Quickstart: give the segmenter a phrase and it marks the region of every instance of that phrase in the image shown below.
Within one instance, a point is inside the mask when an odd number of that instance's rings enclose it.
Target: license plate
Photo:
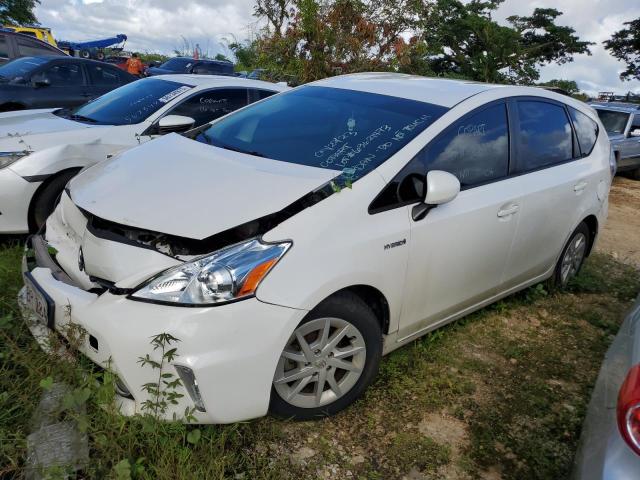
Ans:
[[[53,301],[36,282],[30,272],[24,272],[24,279],[26,290],[25,299],[27,307],[35,316],[37,320],[44,325],[52,329],[54,328],[54,305]]]

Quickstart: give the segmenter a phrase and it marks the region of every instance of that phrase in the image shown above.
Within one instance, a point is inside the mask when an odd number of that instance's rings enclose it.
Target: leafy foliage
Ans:
[[[37,24],[37,20],[33,12],[36,4],[40,4],[40,0],[0,0],[0,23],[5,24],[18,25]]]
[[[604,42],[605,48],[616,58],[626,63],[627,67],[620,75],[621,80],[627,80],[640,79],[640,18],[624,23],[627,27],[614,33],[610,40]]]

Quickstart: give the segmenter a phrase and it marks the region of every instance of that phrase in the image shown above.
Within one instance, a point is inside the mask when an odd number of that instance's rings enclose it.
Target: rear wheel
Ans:
[[[639,167],[630,172],[630,177],[635,180],[640,180],[640,167]]]
[[[53,178],[48,180],[37,193],[32,205],[30,226],[32,231],[37,231],[45,224],[47,219],[53,211],[58,203],[60,196],[69,180],[77,174],[79,170],[71,170],[60,174]]]
[[[298,326],[289,339],[279,359],[273,381],[270,409],[272,413],[282,417],[304,420],[335,414],[355,401],[375,378],[382,353],[382,334],[379,322],[373,312],[360,297],[350,292],[342,292],[331,297],[320,304]]]
[[[566,288],[570,281],[578,275],[586,257],[590,240],[590,232],[586,223],[582,222],[573,232],[563,250],[557,265],[552,281],[552,286],[562,289]]]

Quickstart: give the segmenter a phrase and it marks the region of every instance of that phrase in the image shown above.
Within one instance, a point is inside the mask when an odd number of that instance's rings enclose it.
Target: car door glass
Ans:
[[[564,108],[560,105],[541,101],[517,101],[518,119],[518,133],[516,137],[517,167],[517,172],[525,172],[552,165],[572,159],[573,155],[573,139],[571,127]]]
[[[81,68],[79,64],[73,64],[65,63],[61,64],[55,65],[35,75],[32,79],[34,81],[49,81],[50,86],[65,87],[83,85],[83,77]]]
[[[273,95],[278,92],[259,89],[250,89],[249,92],[250,93],[249,98],[249,103],[253,103],[262,99],[267,98]]]
[[[570,113],[576,133],[582,156],[588,156],[591,152],[596,142],[598,133],[598,124],[586,115],[573,108],[569,108]]]
[[[195,119],[195,126],[199,126],[211,121],[246,105],[247,103],[247,90],[243,88],[235,89],[221,89],[201,92],[194,95],[177,106],[167,114],[187,116]]]
[[[491,181],[506,177],[508,173],[509,157],[509,137],[506,107],[504,103],[497,103],[456,121],[414,157],[374,200],[369,207],[369,212],[373,214],[401,206],[422,201],[422,190],[413,179],[423,178],[429,170],[443,170],[453,174],[459,179],[463,188],[468,188]]]
[[[7,39],[5,35],[0,35],[0,58],[7,59],[9,58],[9,45],[7,41]]]
[[[95,64],[87,64],[87,69],[89,73],[89,77],[92,84],[96,86],[116,86],[121,83],[119,73],[114,69]]]
[[[430,145],[426,151],[425,166],[425,172],[432,170],[443,170],[455,175],[459,180],[462,187],[470,187],[505,177],[508,173],[509,153],[508,125],[506,107],[503,103],[499,103],[457,121],[435,140]]]
[[[17,38],[18,56],[35,56],[46,55],[59,54],[59,52],[51,49],[45,45],[41,45],[39,42],[33,41],[27,38]]]

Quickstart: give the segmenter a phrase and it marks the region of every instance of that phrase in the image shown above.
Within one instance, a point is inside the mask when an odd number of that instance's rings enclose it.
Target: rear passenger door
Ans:
[[[568,107],[561,103],[537,97],[517,98],[510,102],[515,159],[511,173],[518,176],[523,194],[520,221],[504,279],[504,289],[510,288],[547,274],[555,265],[556,260],[568,236],[581,217],[585,201],[589,202],[597,187],[599,170],[595,169],[589,156],[597,135],[597,124],[580,112],[572,110],[572,114],[582,125],[584,156],[573,130]]]
[[[86,63],[85,66],[87,73],[89,82],[84,91],[83,95],[88,101],[96,98],[122,85],[123,83],[121,71],[117,68],[104,64],[105,65],[90,63]]]

